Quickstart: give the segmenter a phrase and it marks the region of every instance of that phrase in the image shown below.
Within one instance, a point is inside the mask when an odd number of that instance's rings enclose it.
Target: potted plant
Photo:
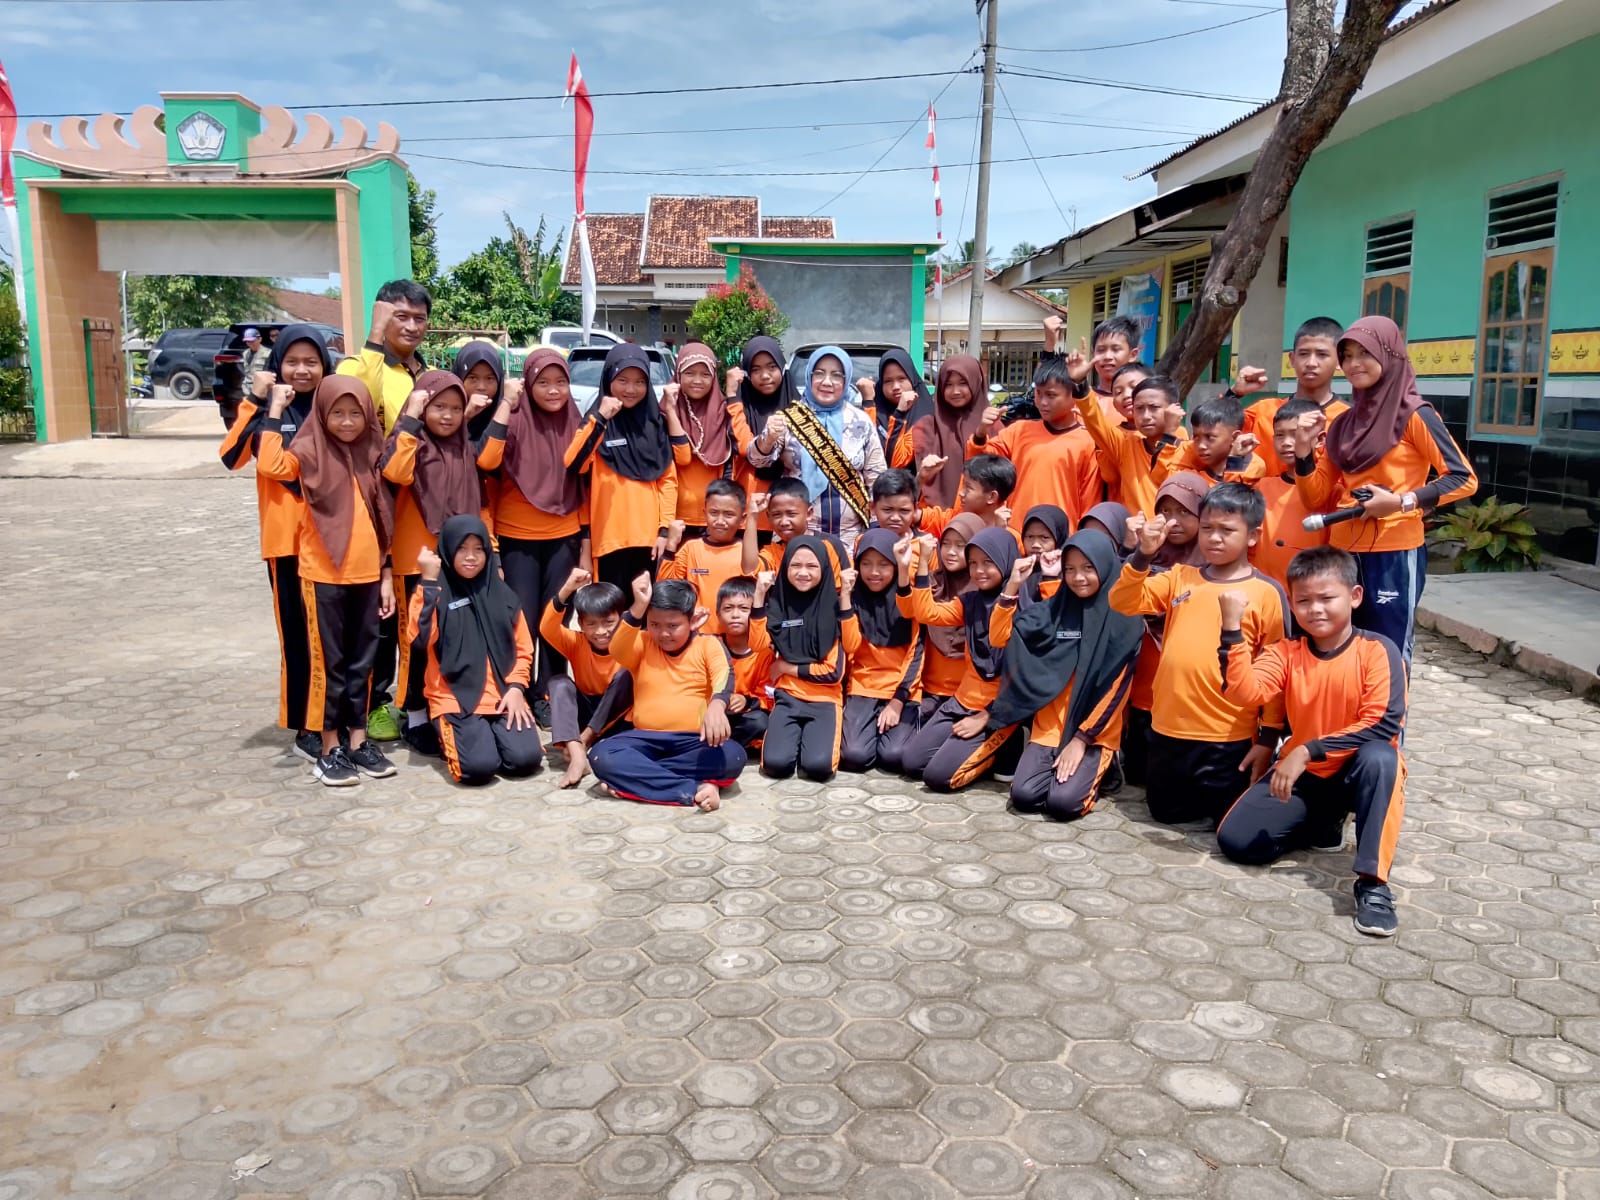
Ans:
[[[710,347],[719,362],[726,366],[738,365],[743,346],[752,338],[762,335],[778,338],[789,328],[790,322],[766,293],[747,264],[741,264],[737,282],[712,286],[705,297],[697,303],[689,318],[689,327],[695,337]]]
[[[1468,572],[1518,571],[1538,568],[1543,555],[1526,505],[1500,502],[1496,495],[1475,504],[1458,504],[1438,520],[1427,536],[1434,545],[1455,552],[1455,569]]]

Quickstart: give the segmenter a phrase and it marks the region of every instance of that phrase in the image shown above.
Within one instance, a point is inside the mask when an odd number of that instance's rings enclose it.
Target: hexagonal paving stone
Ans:
[[[690,1160],[697,1162],[752,1162],[773,1138],[773,1130],[758,1116],[745,1110],[721,1109],[696,1112],[676,1128],[674,1136]]]
[[[941,1136],[938,1130],[914,1113],[877,1111],[861,1113],[853,1119],[845,1131],[846,1143],[863,1162],[912,1164],[925,1162],[940,1144]]]

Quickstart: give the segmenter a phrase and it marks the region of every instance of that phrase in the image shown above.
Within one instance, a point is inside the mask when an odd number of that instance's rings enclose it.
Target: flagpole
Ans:
[[[936,241],[942,243],[942,204],[941,181],[936,148],[936,111],[931,100],[928,109],[928,131],[926,143],[930,158],[936,228]],[[935,287],[937,334],[934,356],[935,377],[943,359],[943,294],[942,262],[935,261]]]
[[[593,128],[593,106],[574,50],[570,62],[565,98],[575,100],[574,155],[575,212],[574,233],[577,239],[579,254],[581,297],[581,327],[583,343],[589,343],[596,303],[597,283],[587,227],[584,195],[589,151]]]

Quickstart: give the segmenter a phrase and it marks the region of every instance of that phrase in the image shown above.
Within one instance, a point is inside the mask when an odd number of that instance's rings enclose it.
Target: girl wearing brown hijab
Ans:
[[[298,543],[303,596],[310,626],[312,668],[306,720],[320,729],[323,747],[313,775],[327,786],[354,786],[363,774],[375,779],[394,774],[394,766],[367,737],[369,682],[378,647],[380,621],[397,610],[389,557],[393,525],[392,497],[378,469],[386,440],[366,386],[352,376],[330,375],[317,386],[309,422],[296,434],[292,451],[284,449],[281,425],[292,395],[276,393],[262,428],[257,469],[268,478],[298,481],[304,500]],[[349,751],[341,746],[341,730],[348,736]]]
[[[1360,504],[1365,516],[1329,527],[1329,543],[1356,555],[1366,596],[1352,617],[1357,628],[1383,635],[1398,648],[1409,670],[1414,642],[1414,614],[1426,577],[1423,516],[1437,507],[1474,495],[1479,481],[1435,408],[1421,397],[1403,336],[1390,318],[1370,315],[1355,322],[1337,343],[1341,368],[1353,387],[1352,407],[1328,425],[1319,413],[1304,414],[1296,431],[1296,487],[1308,511],[1325,512]],[[1316,442],[1326,427],[1326,452],[1318,455]],[[1367,489],[1371,498],[1357,500],[1355,489]]]
[[[675,440],[673,447],[678,479],[677,519],[685,524],[688,536],[701,536],[705,526],[705,488],[713,479],[724,478],[743,483],[727,404],[717,378],[717,362],[711,348],[699,342],[686,343],[677,361],[674,382],[664,389],[663,415],[672,414],[686,442]]]
[[[436,368],[422,373],[388,439],[382,464],[383,476],[395,491],[395,528],[391,557],[400,615],[396,704],[407,716],[404,732],[409,743],[424,753],[436,752],[429,730],[424,688],[425,664],[423,656],[411,653],[416,630],[406,628],[412,597],[420,581],[419,551],[436,549],[444,522],[455,515],[486,515],[487,500],[478,469],[476,448],[468,433],[468,398],[462,380],[451,372]]]
[[[913,428],[914,455],[921,483],[923,502],[942,508],[954,508],[960,489],[968,441],[981,430],[983,413],[988,403],[984,370],[979,361],[971,355],[954,355],[942,362],[937,376],[933,412],[917,422]]]
[[[571,395],[569,370],[565,358],[555,349],[539,349],[526,358],[521,384],[525,398],[503,423],[492,423],[487,431],[482,465],[499,473],[494,529],[506,583],[517,593],[530,629],[536,630],[544,610],[575,567],[589,568],[589,504],[579,473],[564,467],[563,457],[582,421]],[[537,719],[549,726],[548,685],[551,677],[567,673],[567,661],[551,644],[539,638],[536,670],[528,693]]]

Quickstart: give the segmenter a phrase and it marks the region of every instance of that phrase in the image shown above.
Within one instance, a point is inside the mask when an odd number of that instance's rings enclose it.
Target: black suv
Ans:
[[[166,386],[175,400],[190,401],[201,398],[213,383],[215,354],[229,341],[229,330],[217,328],[168,329],[157,340],[148,357],[148,376],[152,388]]]
[[[261,333],[263,346],[270,348],[279,332],[291,323],[257,321],[237,323],[224,330],[225,341],[214,354],[213,394],[225,426],[231,428],[238,406],[244,395],[244,381],[241,367],[246,349],[242,334],[247,329],[254,328]],[[316,322],[309,322],[325,339],[335,366],[343,357],[343,334],[336,328]]]

